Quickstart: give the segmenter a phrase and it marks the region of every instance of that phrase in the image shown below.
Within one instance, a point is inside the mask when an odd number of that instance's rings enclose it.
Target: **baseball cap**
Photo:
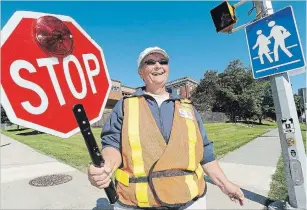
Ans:
[[[141,52],[137,61],[138,63],[138,70],[140,67],[140,65],[143,59],[148,55],[152,53],[159,53],[163,55],[168,61],[169,59],[169,57],[165,50],[162,49],[156,46],[155,47],[151,47],[147,48],[143,51]]]

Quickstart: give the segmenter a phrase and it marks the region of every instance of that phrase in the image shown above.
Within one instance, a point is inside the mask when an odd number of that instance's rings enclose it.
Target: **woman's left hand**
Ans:
[[[242,207],[243,207],[245,198],[243,193],[239,186],[231,182],[227,182],[221,189],[223,193],[227,195],[231,200],[237,203],[239,202]]]

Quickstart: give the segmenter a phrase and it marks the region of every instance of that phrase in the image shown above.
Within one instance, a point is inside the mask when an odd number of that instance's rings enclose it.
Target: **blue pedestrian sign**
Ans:
[[[303,68],[305,65],[305,61],[296,23],[292,7],[289,6],[271,15],[254,22],[246,27],[245,30],[248,47],[254,78],[256,79],[269,76],[296,69]]]

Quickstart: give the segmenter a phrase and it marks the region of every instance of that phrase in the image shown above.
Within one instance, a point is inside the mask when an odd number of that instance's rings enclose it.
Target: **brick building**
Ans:
[[[168,89],[172,89],[174,91],[179,95],[183,97],[185,97],[189,99],[191,96],[191,92],[197,87],[198,83],[197,81],[189,77],[185,77],[181,78],[171,81],[166,84],[166,88]]]
[[[111,81],[112,83],[111,91],[110,91],[109,95],[104,111],[102,118],[102,119],[92,125],[94,127],[102,127],[105,121],[106,121],[109,114],[112,110],[118,101],[124,96],[129,95],[134,92],[135,92],[135,89],[127,86],[122,85],[121,81],[112,79]]]
[[[112,85],[108,100],[106,104],[106,106],[105,110],[110,109],[112,109],[119,100],[124,96],[131,95],[136,89],[126,86],[122,85],[121,81],[117,80],[112,80]]]

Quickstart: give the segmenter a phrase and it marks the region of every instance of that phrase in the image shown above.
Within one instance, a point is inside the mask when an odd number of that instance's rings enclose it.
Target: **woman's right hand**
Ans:
[[[107,188],[109,185],[110,184],[113,172],[114,164],[111,164],[106,162],[104,166],[102,167],[95,167],[92,163],[88,168],[88,179],[92,185],[100,189]]]

